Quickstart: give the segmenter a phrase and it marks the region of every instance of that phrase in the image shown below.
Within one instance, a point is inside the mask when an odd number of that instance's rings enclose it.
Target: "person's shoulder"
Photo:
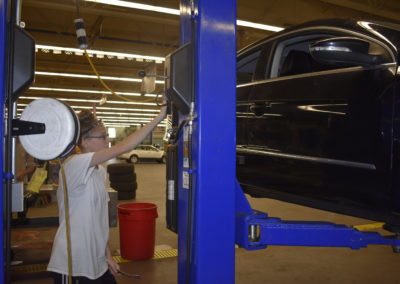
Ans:
[[[90,153],[86,153],[74,154],[70,156],[66,159],[64,163],[67,164],[81,163],[82,162],[86,160],[90,160],[92,157],[94,153],[92,152],[88,152]]]

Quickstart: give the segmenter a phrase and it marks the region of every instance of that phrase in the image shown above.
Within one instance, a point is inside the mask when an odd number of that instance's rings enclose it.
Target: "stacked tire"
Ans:
[[[109,175],[110,185],[112,188],[118,192],[118,200],[124,200],[135,199],[136,195],[137,185],[136,175],[134,167],[134,164],[121,163],[112,164],[108,165],[107,170]]]

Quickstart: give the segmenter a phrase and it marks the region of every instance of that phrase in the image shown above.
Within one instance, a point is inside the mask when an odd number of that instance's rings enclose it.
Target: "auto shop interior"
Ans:
[[[117,264],[116,283],[381,283],[400,283],[400,87],[398,63],[400,59],[400,2],[396,0],[139,0],[8,0],[1,3],[2,80],[1,84],[2,116],[3,228],[2,283],[85,283],[75,277],[98,278],[111,266],[102,251],[97,261],[106,265],[97,277],[78,272],[79,257],[73,255],[76,235],[73,213],[74,183],[62,173],[74,156],[85,156],[84,139],[107,141],[109,149],[116,149],[136,133],[142,133],[166,111],[166,116],[136,145],[101,164],[88,160],[86,171],[104,168],[106,180],[108,242],[112,261]],[[68,262],[64,267],[65,282],[54,282],[50,259],[55,249],[56,233],[61,235],[63,253]],[[98,121],[88,132],[104,129],[100,136],[86,136],[76,114],[89,109]],[[80,202],[89,210],[93,204]]]

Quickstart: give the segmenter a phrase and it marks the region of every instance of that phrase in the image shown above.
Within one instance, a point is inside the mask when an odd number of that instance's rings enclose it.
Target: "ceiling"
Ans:
[[[163,58],[179,46],[179,16],[175,15],[80,0],[77,4],[74,0],[22,0],[21,19],[25,24],[25,28],[34,38],[37,45],[43,45],[78,48],[74,24],[79,9],[80,17],[84,19],[88,37],[89,49],[94,50],[152,56]],[[127,96],[129,102],[110,94],[105,104],[99,105],[102,94],[92,92],[107,91],[96,78],[77,78],[49,75],[38,73],[32,88],[26,91],[18,101],[20,110],[35,97],[53,97],[65,100],[76,109],[96,106],[98,116],[110,125],[118,121],[125,126],[143,123],[158,112],[159,107],[154,103],[154,96],[139,95],[141,84],[137,82],[110,80],[103,80],[115,92],[136,93],[136,96]],[[399,22],[400,16],[400,1],[396,0],[238,0],[237,7],[238,19],[257,23],[285,28],[310,20],[325,18],[345,18],[378,19]],[[50,49],[38,48],[36,54],[36,71],[57,73],[94,75],[86,57],[72,52],[55,52]],[[137,72],[143,69],[155,60],[131,59],[125,57],[107,56],[100,58],[93,56],[92,61],[101,76],[138,78]],[[274,32],[253,28],[237,26],[237,48],[239,49]],[[179,10],[179,0],[136,0],[140,3]],[[158,74],[163,74],[163,63],[156,63]],[[164,84],[158,84],[154,94],[162,90]]]

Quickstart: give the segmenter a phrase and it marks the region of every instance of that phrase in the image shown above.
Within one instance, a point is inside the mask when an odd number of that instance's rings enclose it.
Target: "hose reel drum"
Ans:
[[[40,160],[52,160],[58,158],[62,158],[68,155],[75,147],[79,139],[80,127],[78,118],[72,108],[66,104],[58,100],[50,98],[36,99],[28,105],[24,110],[21,116],[21,120],[42,123],[45,125],[45,131],[43,134],[23,135],[19,137],[22,145],[28,154]]]

